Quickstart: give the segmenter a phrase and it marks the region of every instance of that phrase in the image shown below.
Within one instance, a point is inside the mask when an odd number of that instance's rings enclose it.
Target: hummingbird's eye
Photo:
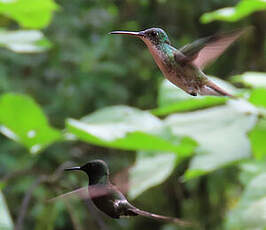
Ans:
[[[151,33],[150,33],[152,37],[156,37],[157,36],[157,32],[155,31],[151,31]]]

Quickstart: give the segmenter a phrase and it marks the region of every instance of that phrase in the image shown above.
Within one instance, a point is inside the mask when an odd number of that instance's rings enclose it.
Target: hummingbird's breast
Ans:
[[[167,44],[159,46],[153,46],[149,41],[145,42],[156,63],[164,75],[169,81],[185,91],[190,94],[196,95],[201,87],[204,81],[205,75],[196,67],[191,64],[187,64],[186,66],[182,66],[181,64],[176,61],[174,56],[176,52],[181,52],[173,47]]]
[[[161,46],[157,46],[153,45],[150,41],[145,41],[144,39],[144,41],[148,48],[154,59],[154,60],[164,75],[167,75],[171,69],[171,59],[174,60],[174,57],[172,52],[167,52],[166,48],[165,48]]]
[[[89,186],[88,189],[89,194],[90,198],[96,207],[107,215],[113,218],[120,218],[120,216],[122,216],[126,215],[126,214],[125,210],[128,204],[127,200],[126,199],[123,194],[112,185],[110,184],[106,184],[104,185],[99,185]]]
[[[165,74],[164,72],[164,75],[169,81],[185,91],[186,92],[194,96],[198,94],[204,83],[206,78],[204,74],[196,67],[189,63],[184,66],[176,65],[174,65],[172,70]]]

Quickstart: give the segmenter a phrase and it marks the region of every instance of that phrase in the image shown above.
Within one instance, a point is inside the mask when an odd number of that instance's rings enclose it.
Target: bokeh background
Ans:
[[[0,196],[0,229],[75,230],[143,229],[168,230],[185,228],[140,217],[118,220],[113,220],[103,215],[77,197],[71,196],[51,202],[46,200],[87,185],[87,176],[77,173],[62,173],[63,169],[70,165],[81,165],[92,159],[104,159],[108,164],[114,181],[138,208],[164,215],[176,216],[199,224],[193,229],[220,230],[266,230],[266,115],[265,111],[266,103],[266,0],[175,0],[122,0],[113,1],[65,0],[61,1],[47,0],[0,0]],[[107,33],[113,30],[141,30],[151,27],[160,27],[167,31],[173,46],[180,47],[200,37],[249,26],[253,29],[241,38],[205,71],[215,82],[242,99],[232,99],[217,97],[191,97],[165,80],[142,41],[124,36],[112,36]]]

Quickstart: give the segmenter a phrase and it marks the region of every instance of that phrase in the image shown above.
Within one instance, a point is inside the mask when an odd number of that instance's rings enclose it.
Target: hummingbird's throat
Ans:
[[[109,176],[105,174],[106,175],[94,175],[96,174],[89,176],[89,185],[105,184],[108,184],[109,182]]]
[[[142,39],[147,46],[154,59],[154,60],[164,74],[165,70],[166,72],[165,65],[163,62],[164,58],[164,54],[161,47],[159,46],[161,45],[156,45],[154,44],[149,40],[145,38],[142,38]]]

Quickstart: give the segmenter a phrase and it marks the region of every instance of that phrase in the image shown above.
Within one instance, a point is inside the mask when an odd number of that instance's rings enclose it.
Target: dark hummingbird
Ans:
[[[65,169],[66,171],[79,170],[83,171],[88,175],[89,179],[88,192],[88,196],[92,201],[97,208],[101,211],[107,215],[112,218],[119,218],[123,216],[135,216],[139,215],[143,216],[157,220],[175,223],[184,226],[188,226],[192,224],[181,220],[177,218],[163,216],[144,211],[137,208],[130,204],[123,194],[110,182],[109,177],[109,170],[107,165],[104,161],[100,160],[93,160],[80,167],[74,167]]]
[[[206,75],[202,72],[203,68],[222,54],[245,30],[239,30],[222,34],[217,34],[197,40],[190,44],[188,44],[178,50],[172,46],[165,31],[159,28],[151,28],[140,32],[118,31],[109,32],[112,34],[120,34],[136,36],[144,41],[152,55],[156,63],[166,78],[171,82],[192,96],[203,95],[232,96],[213,82],[208,79]]]

